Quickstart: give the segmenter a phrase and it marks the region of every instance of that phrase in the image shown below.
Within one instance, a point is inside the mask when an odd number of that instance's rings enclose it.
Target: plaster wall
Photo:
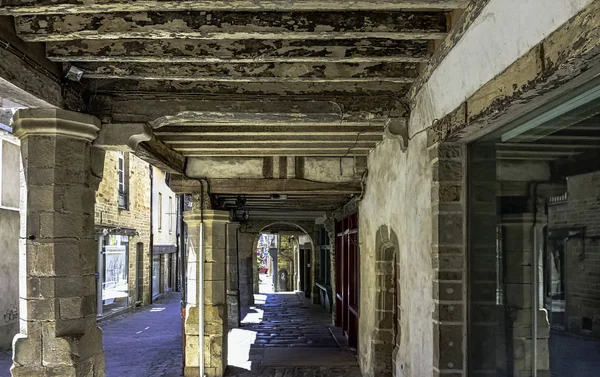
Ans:
[[[177,226],[177,198],[175,193],[169,188],[165,182],[165,172],[155,167],[152,167],[153,171],[153,215],[153,223],[154,245],[177,245],[177,236],[176,232]],[[162,216],[159,215],[159,193],[162,194]],[[159,220],[163,222],[159,227]]]
[[[17,139],[11,135],[0,131],[0,351],[10,349],[13,337],[19,332],[19,291],[18,280],[19,268],[20,200],[20,148]]]
[[[428,102],[432,111],[427,117],[427,121],[420,125],[411,122],[411,134],[430,125],[434,119],[441,119],[477,91],[482,85],[495,77],[545,38],[592,2],[592,0],[491,0],[480,15],[435,70],[428,81],[415,96],[415,103]]]
[[[399,141],[387,139],[369,156],[369,175],[366,194],[359,208],[360,268],[361,272],[360,283],[359,362],[365,376],[373,376],[374,360],[372,343],[377,325],[374,310],[377,306],[376,288],[378,284],[375,273],[376,261],[376,233],[381,225],[386,225],[397,234],[400,247],[396,252],[401,306],[399,331],[400,335],[397,365],[403,365],[395,376],[420,376],[431,375],[433,354],[431,317],[433,308],[432,291],[433,272],[431,262],[431,241],[432,217],[430,192],[431,182],[431,171],[424,133],[411,141],[410,149],[405,153],[401,152]]]
[[[397,234],[401,250],[396,251],[399,264],[400,327],[396,363],[396,376],[423,376],[432,374],[433,347],[432,315],[434,307],[432,296],[432,201],[431,197],[432,175],[426,132],[418,133],[432,127],[435,119],[441,119],[459,106],[486,83],[498,75],[528,51],[589,4],[591,0],[535,0],[524,2],[517,0],[490,0],[477,19],[439,65],[413,99],[409,124],[409,149],[402,154],[399,140],[386,139],[368,157],[369,174],[366,193],[360,205],[360,312],[359,359],[361,368],[366,376],[373,375],[373,359],[372,342],[374,337],[376,297],[375,264],[375,234],[381,225],[386,225]]]
[[[230,158],[225,157],[221,158],[189,158],[186,173],[189,178],[200,178],[204,177],[211,178],[263,178],[263,158],[248,158],[244,159],[238,158]]]

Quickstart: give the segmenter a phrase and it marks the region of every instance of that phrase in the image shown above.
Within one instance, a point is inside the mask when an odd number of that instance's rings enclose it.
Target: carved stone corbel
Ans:
[[[386,137],[393,139],[399,139],[401,142],[401,148],[402,152],[406,152],[408,145],[409,140],[408,131],[408,122],[406,118],[390,118],[387,122],[385,129]]]
[[[140,143],[151,140],[153,135],[152,130],[149,125],[140,123],[135,124],[103,124],[97,139],[94,142],[94,146],[105,150],[129,152],[135,152]]]

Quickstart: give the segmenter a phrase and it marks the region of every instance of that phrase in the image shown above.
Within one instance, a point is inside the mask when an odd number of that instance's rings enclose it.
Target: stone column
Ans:
[[[240,302],[238,249],[238,233],[239,223],[233,222],[228,224],[227,229],[227,274],[228,278],[227,283],[227,298],[228,320],[229,328],[236,328],[240,326]]]
[[[539,284],[534,281],[534,269],[538,267],[534,262],[534,254],[540,252],[534,248],[534,237],[538,238],[538,248],[543,246],[543,235],[542,228],[533,226],[536,224],[546,224],[547,220],[544,214],[523,213],[523,214],[502,215],[503,247],[506,269],[505,286],[508,307],[510,311],[511,322],[508,327],[511,332],[514,373],[519,376],[532,375],[533,337],[533,316],[535,312],[537,325],[537,336],[535,340],[537,345],[537,362],[536,367],[538,376],[548,377],[550,373],[549,358],[549,333],[550,329],[546,309],[541,309],[537,298],[533,297],[534,284]]]
[[[184,217],[188,227],[188,302],[186,308],[185,330],[186,342],[184,376],[199,376],[200,354],[199,308],[200,300],[200,292],[203,291],[204,314],[203,318],[204,328],[203,340],[204,372],[205,377],[219,377],[223,376],[227,363],[227,320],[226,287],[227,224],[229,220],[229,212],[203,209],[209,207],[209,201],[205,200],[202,206],[202,195],[195,195],[191,211],[185,212]],[[200,268],[201,264],[203,268],[203,279],[200,281]]]
[[[204,311],[205,315],[204,320],[205,330],[204,337],[205,377],[223,377],[227,364],[227,340],[228,330],[226,296],[226,286],[227,224],[229,220],[229,211],[208,210],[204,212],[203,250],[204,258]]]
[[[56,109],[30,109],[18,111],[14,118],[15,133],[20,139],[27,190],[26,209],[26,225],[22,231],[20,250],[20,333],[14,338],[12,376],[104,377],[104,356],[101,331],[96,324],[96,282],[97,246],[94,240],[94,218],[95,192],[102,177],[104,158],[104,152],[92,147],[91,142],[98,134],[100,121],[92,116]]]
[[[259,234],[254,232],[247,232],[238,231],[238,246],[239,280],[240,306],[246,308],[254,304],[254,276],[256,273],[257,268],[256,261],[256,250],[254,250],[254,242],[258,237]]]

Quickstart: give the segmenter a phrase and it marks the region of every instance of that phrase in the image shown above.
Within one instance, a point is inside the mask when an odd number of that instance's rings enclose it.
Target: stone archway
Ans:
[[[384,225],[379,228],[376,234],[376,258],[375,262],[376,282],[376,293],[375,322],[374,335],[372,339],[373,375],[380,377],[395,377],[395,349],[399,341],[399,312],[400,293],[398,289],[398,270],[397,255],[399,250],[397,237],[394,231]]]

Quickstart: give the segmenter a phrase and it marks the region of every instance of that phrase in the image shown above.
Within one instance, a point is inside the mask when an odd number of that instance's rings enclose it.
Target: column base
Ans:
[[[199,367],[185,367],[184,370],[184,377],[198,377],[199,375]]]
[[[57,337],[41,332],[35,336],[16,335],[13,341],[13,365],[11,369],[11,377],[105,377],[105,362],[101,330],[97,327],[84,335],[77,335]]]

